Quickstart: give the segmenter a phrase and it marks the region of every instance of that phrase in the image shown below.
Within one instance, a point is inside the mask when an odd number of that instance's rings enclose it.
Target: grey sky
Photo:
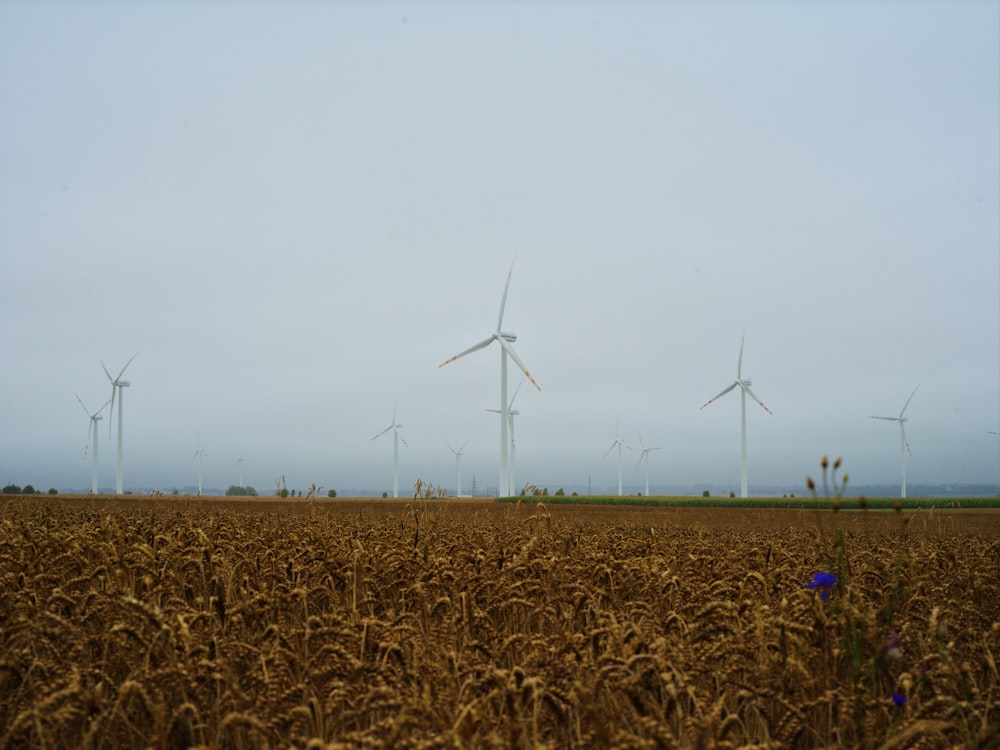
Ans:
[[[495,346],[439,369],[438,364],[493,332],[507,269],[516,257],[504,324],[519,335],[515,347],[543,389],[518,394],[516,484],[611,487],[617,480],[616,463],[602,456],[616,436],[665,448],[652,455],[651,484],[739,483],[739,397],[734,392],[700,412],[698,407],[734,380],[741,335],[746,332],[743,372],[774,416],[753,405],[748,414],[750,484],[799,487],[824,453],[843,456],[854,484],[898,482],[898,428],[867,415],[895,415],[920,383],[910,408],[908,483],[1000,481],[1000,389],[1000,10],[997,3],[148,3],[8,3],[0,6],[0,317],[1,483],[88,488],[91,464],[82,457],[88,421],[72,394],[96,409],[111,393],[99,361],[116,373],[134,352],[125,399],[125,486],[196,485],[195,441],[206,451],[204,485],[223,488],[237,480],[236,459],[245,453],[245,481],[267,491],[282,472],[291,487],[391,489],[391,439],[369,440],[389,424],[395,402],[409,447],[399,449],[402,493],[418,478],[454,487],[454,447],[466,442],[462,484],[497,485],[499,433],[499,363]],[[114,484],[114,447],[102,422],[100,486]],[[625,486],[639,489],[638,452],[626,455]]]

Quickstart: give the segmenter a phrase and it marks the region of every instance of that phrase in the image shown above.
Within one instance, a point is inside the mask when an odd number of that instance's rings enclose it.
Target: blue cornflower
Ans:
[[[838,576],[828,572],[819,571],[814,573],[813,579],[806,585],[810,589],[818,589],[822,600],[827,600],[831,589],[838,582]]]
[[[897,708],[901,708],[906,704],[906,699],[904,695],[898,692],[894,692],[891,697],[893,703]]]

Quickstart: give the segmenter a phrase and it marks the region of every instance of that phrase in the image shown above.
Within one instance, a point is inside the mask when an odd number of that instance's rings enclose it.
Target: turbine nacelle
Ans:
[[[500,332],[498,331],[497,335],[501,338],[510,343],[516,342],[517,338],[516,334],[508,332]]]

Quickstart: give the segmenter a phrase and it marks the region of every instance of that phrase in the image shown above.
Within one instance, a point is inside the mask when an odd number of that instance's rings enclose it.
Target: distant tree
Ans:
[[[226,496],[257,496],[258,494],[255,488],[251,486],[242,486],[230,485],[226,492]]]
[[[573,493],[572,491],[572,496],[574,497],[578,496],[578,494],[575,490]]]
[[[20,486],[12,484],[2,487],[2,494],[21,494],[22,490]]]
[[[384,499],[387,498],[387,492],[384,491],[382,494],[382,498]]]
[[[564,496],[565,494],[563,488],[559,488],[554,494],[556,496]]]
[[[732,490],[729,495],[730,498],[735,498],[735,494]]]
[[[36,490],[33,486],[29,484],[30,485],[25,485],[22,489],[21,494],[36,494]]]
[[[336,498],[337,494],[336,490],[330,489],[327,494],[329,498]]]
[[[179,495],[179,490],[176,488],[174,488],[171,493],[171,494],[175,496]]]
[[[52,495],[56,495],[58,494],[58,490],[54,488],[50,488],[47,494]]]
[[[702,497],[706,498],[710,497],[710,493],[707,489],[703,491],[702,496]]]

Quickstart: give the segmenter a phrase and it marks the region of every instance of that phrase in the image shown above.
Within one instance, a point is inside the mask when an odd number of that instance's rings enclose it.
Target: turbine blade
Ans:
[[[134,359],[138,356],[138,352],[128,360],[116,379],[116,381],[120,379],[124,372]]]
[[[907,400],[902,409],[899,415],[900,418],[902,418],[910,402],[914,396],[916,392],[919,387],[919,384],[913,391],[910,396]]]
[[[103,362],[103,360],[100,361],[102,368],[103,369],[110,382],[114,383],[114,380],[110,374]]]
[[[507,277],[502,296],[499,311],[497,329],[497,333],[501,330],[507,296],[512,272],[514,265],[514,261],[512,261]]]
[[[530,374],[523,362],[519,358],[511,345],[504,338],[497,338],[507,353],[520,369],[523,373],[540,392],[541,388]]]
[[[877,419],[891,421],[900,421],[898,417],[871,416],[868,418]]]
[[[770,414],[774,414],[764,404],[753,392],[748,386],[744,385],[743,387],[747,393],[755,401],[766,411]]]
[[[84,403],[77,394],[74,394],[77,400],[88,416],[93,416],[89,411],[89,410],[85,405]]]
[[[706,407],[711,403],[734,389],[738,384],[738,381],[733,383],[728,387],[715,396],[704,404],[700,409],[704,409]]]
[[[615,441],[602,457],[602,460],[607,457],[607,455],[611,453],[612,450],[616,447],[618,443]]]
[[[906,440],[906,435],[903,420],[900,420],[900,424],[901,434],[908,454],[912,457],[912,452],[909,445],[907,438]]]
[[[371,442],[372,441],[383,435],[388,432],[394,428],[394,425],[391,425],[371,438]]]
[[[490,336],[490,337],[448,359],[438,366],[442,367],[470,353],[486,347],[494,340],[495,336]]]
[[[517,394],[524,382],[523,377],[519,382],[509,403],[508,409],[509,411],[512,407]]]
[[[738,363],[738,379],[741,379],[741,372],[743,352],[744,347],[745,335],[745,331],[741,339],[741,343],[739,356]]]
[[[395,430],[395,435],[397,436],[404,446],[404,447],[408,447],[408,444],[404,437],[400,434],[398,430]]]

